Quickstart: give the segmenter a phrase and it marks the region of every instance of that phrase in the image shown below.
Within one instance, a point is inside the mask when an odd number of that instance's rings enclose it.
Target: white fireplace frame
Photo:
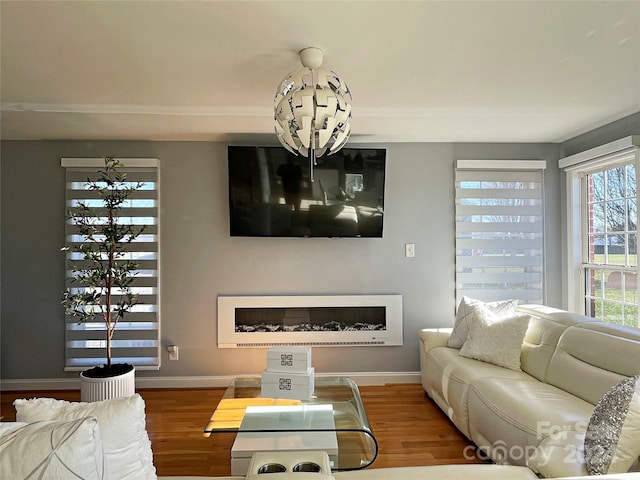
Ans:
[[[403,345],[402,295],[329,295],[307,296],[219,296],[217,300],[218,326],[218,335],[217,344],[219,348],[265,347],[291,345],[322,347],[359,346],[398,346]],[[235,308],[262,308],[349,307],[353,306],[372,307],[385,307],[386,330],[300,332],[235,332]]]

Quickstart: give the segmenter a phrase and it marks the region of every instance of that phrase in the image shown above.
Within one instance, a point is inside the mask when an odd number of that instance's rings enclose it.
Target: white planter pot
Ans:
[[[121,375],[103,378],[94,378],[85,376],[83,371],[80,375],[81,383],[81,402],[93,402],[107,399],[125,397],[135,394],[135,367],[131,371]]]

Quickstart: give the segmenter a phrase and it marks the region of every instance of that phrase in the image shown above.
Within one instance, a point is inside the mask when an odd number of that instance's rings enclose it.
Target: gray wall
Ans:
[[[611,123],[604,125],[601,127],[577,136],[566,141],[561,144],[560,153],[561,157],[569,156],[631,135],[640,135],[640,112],[638,112]]]
[[[161,287],[162,343],[180,346],[180,361],[170,362],[163,348],[161,370],[138,372],[139,377],[211,376],[256,373],[265,369],[265,349],[216,349],[216,297],[221,294],[253,295],[264,294],[362,294],[395,293],[403,294],[404,322],[404,346],[396,347],[314,348],[312,361],[318,372],[415,372],[420,369],[416,331],[421,327],[452,326],[455,308],[454,273],[454,163],[456,159],[544,159],[549,163],[545,173],[547,305],[561,306],[560,179],[557,164],[559,144],[407,144],[363,145],[387,147],[386,210],[383,239],[325,239],[229,238],[228,229],[226,169],[226,144],[203,142],[172,142],[4,141],[1,153],[1,379],[49,379],[78,377],[76,372],[63,372],[64,320],[60,303],[64,274],[64,259],[59,247],[64,243],[64,173],[60,165],[60,157],[158,157],[161,162]],[[416,258],[404,258],[404,243],[416,243]]]

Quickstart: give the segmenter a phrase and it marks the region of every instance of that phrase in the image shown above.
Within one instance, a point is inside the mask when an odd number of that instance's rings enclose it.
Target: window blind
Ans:
[[[129,363],[143,369],[159,368],[159,273],[158,250],[159,243],[158,206],[158,159],[119,159],[125,166],[119,170],[127,175],[127,181],[132,183],[143,182],[142,187],[131,196],[120,212],[120,221],[138,225],[145,225],[145,230],[136,240],[127,245],[128,257],[139,265],[132,283],[132,292],[138,295],[138,303],[118,324],[112,343],[112,362],[117,363]],[[97,319],[92,322],[78,323],[74,318],[66,318],[66,370],[81,370],[105,363],[106,347],[105,324]],[[87,180],[98,178],[97,170],[104,167],[104,159],[78,159],[62,158],[62,165],[66,170],[66,211],[74,211],[79,201],[85,202],[100,214],[103,205],[97,192],[86,189]],[[77,288],[70,282],[72,273],[69,267],[71,262],[82,266],[82,256],[70,249],[67,253],[66,286]],[[77,232],[72,222],[68,219],[65,230],[67,246],[77,245],[84,240]]]
[[[544,283],[543,260],[544,244],[543,175],[544,161],[527,161],[525,169],[515,169],[521,162],[512,161],[472,161],[466,160],[457,162],[455,177],[456,185],[455,217],[456,221],[456,296],[458,301],[464,296],[489,301],[516,298],[522,303],[544,303]]]

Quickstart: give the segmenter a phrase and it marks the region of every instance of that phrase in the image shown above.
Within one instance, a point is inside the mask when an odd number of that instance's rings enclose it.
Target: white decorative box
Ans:
[[[311,366],[311,347],[278,346],[270,348],[267,353],[267,371],[277,372],[306,373]]]
[[[310,366],[305,373],[297,373],[275,372],[266,370],[262,373],[261,382],[261,393],[262,397],[271,398],[309,400],[313,393],[314,389],[314,368]]]

